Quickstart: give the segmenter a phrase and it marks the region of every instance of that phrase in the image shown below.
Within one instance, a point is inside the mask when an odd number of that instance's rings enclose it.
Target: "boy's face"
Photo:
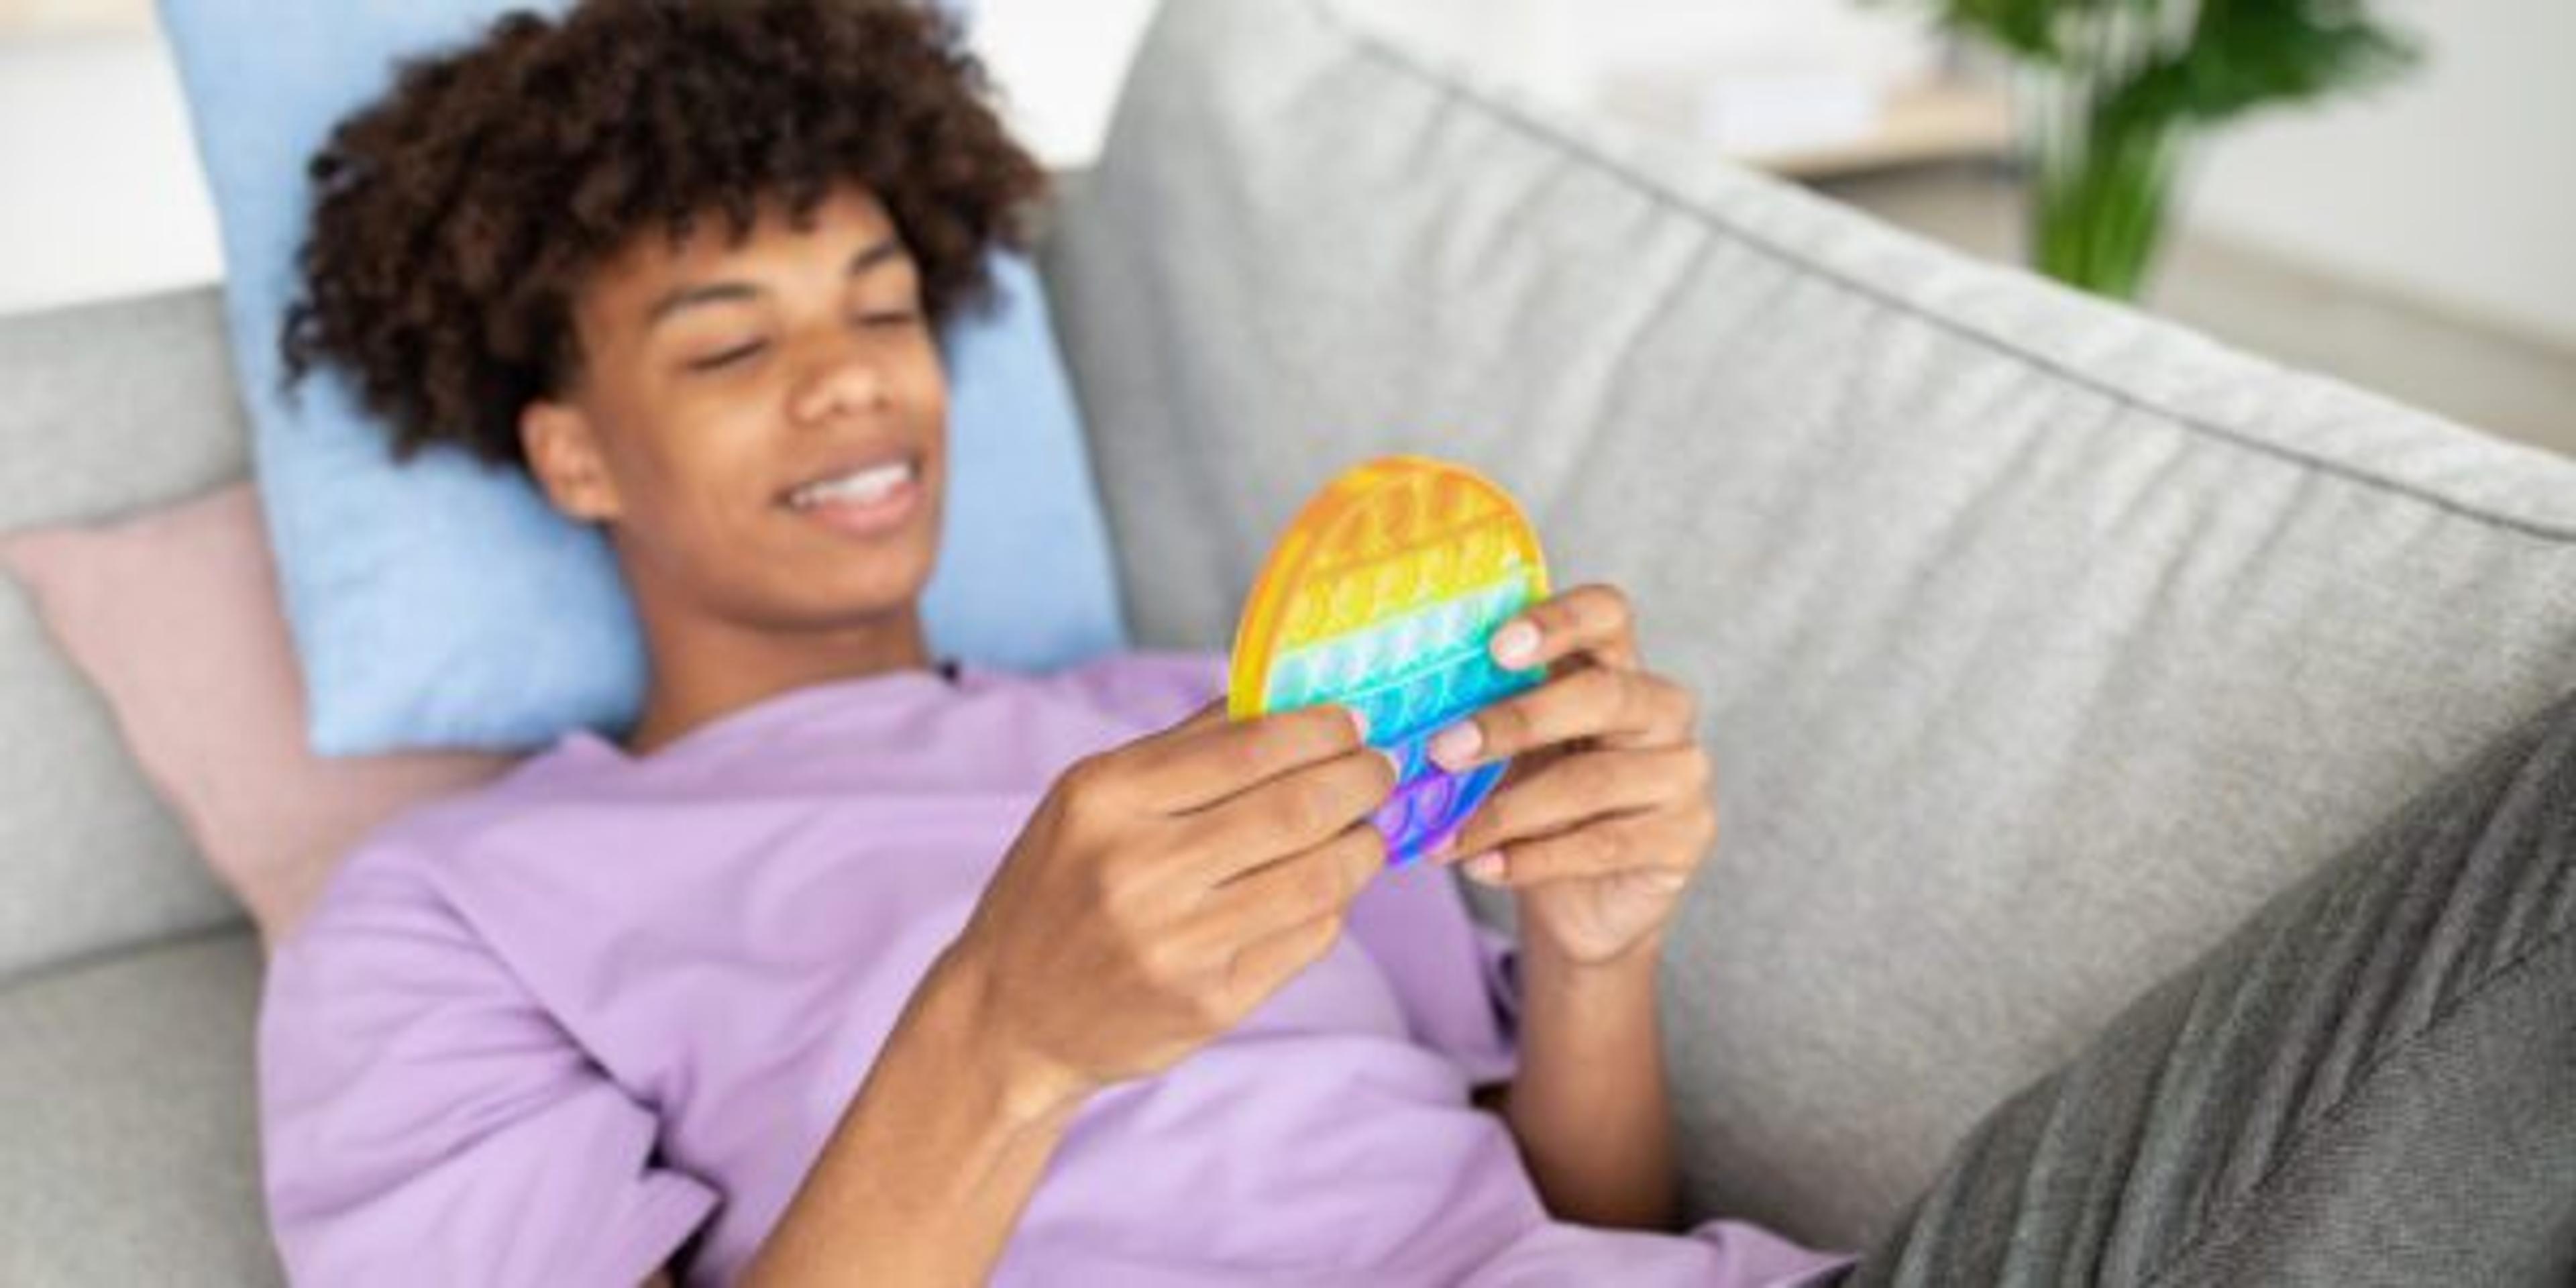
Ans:
[[[721,218],[702,218],[676,251],[659,232],[639,238],[594,270],[572,305],[582,371],[563,397],[529,404],[520,423],[531,466],[556,507],[572,517],[607,523],[630,585],[645,608],[706,613],[758,630],[843,625],[908,607],[928,578],[935,557],[944,472],[946,391],[933,331],[921,308],[915,269],[883,207],[865,190],[847,186],[826,197],[803,232],[771,201],[740,246],[727,246]]]

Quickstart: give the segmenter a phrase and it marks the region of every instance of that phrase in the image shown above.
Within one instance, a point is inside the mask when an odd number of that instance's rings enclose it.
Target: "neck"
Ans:
[[[651,676],[641,717],[624,742],[630,755],[646,755],[706,723],[779,694],[808,685],[909,669],[928,670],[932,663],[915,600],[908,599],[885,614],[840,625],[807,629],[758,628],[708,615],[659,610],[639,597],[638,608],[651,661]]]

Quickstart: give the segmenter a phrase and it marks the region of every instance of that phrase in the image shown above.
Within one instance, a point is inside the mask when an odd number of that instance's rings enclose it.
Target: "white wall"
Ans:
[[[1097,155],[1123,77],[1154,10],[1156,0],[973,0],[971,6],[973,43],[1003,94],[1004,116],[1024,145],[1052,165],[1079,164]]]
[[[2195,177],[2193,216],[2205,230],[2519,329],[2576,344],[2576,78],[2562,64],[2576,49],[2576,0],[2382,0],[2431,42],[2431,59],[2414,79],[2374,100],[2253,121],[2216,140]],[[0,39],[0,312],[210,280],[221,272],[219,251],[165,51],[147,35]],[[1541,91],[1578,95],[1586,89],[1583,58],[1622,53],[1654,33],[1700,49],[1722,41],[1820,44],[1863,59],[1896,62],[1911,56],[1883,0],[1855,18],[1832,0],[1349,0],[1391,21],[1467,45],[1476,59],[1521,72]],[[1095,152],[1118,83],[1154,0],[974,0],[979,43],[1010,98],[1011,118],[1041,155],[1061,164]]]
[[[2274,118],[2257,118],[2214,140],[2191,197],[2197,227],[2289,259],[2407,294],[2457,312],[2576,346],[2576,70],[2576,1],[2547,0],[2382,0],[2383,11],[2423,35],[2429,53],[2412,77],[2370,98]]]
[[[212,208],[195,157],[174,68],[146,13],[124,22],[92,21],[78,32],[67,19],[0,37],[0,314],[217,281],[224,270]],[[1051,164],[1077,164],[1096,154],[1120,82],[1155,0],[978,0],[972,5],[977,46],[1006,94],[1005,113],[1032,150]],[[0,20],[25,16],[0,8]],[[111,11],[125,0],[99,0]]]
[[[1733,70],[1779,70],[1827,65],[1878,82],[1902,81],[1925,70],[1932,52],[1918,8],[1882,0],[1864,4],[1848,0],[1344,0],[1352,9],[1389,28],[1454,49],[1473,64],[1513,77],[1528,90],[1580,107],[1598,102],[1601,78],[1624,69],[1656,69],[1678,63]]]
[[[21,36],[0,42],[0,313],[213,281],[221,275],[221,252],[172,67],[161,44],[147,34]]]

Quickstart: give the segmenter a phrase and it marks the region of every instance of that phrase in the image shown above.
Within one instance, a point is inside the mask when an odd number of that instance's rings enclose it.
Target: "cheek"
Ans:
[[[694,512],[706,526],[719,532],[744,535],[770,530],[783,512],[777,508],[773,485],[777,480],[777,459],[762,443],[758,426],[739,426],[733,434],[699,447],[678,465],[688,472],[683,484]]]
[[[944,427],[947,415],[948,391],[945,380],[934,366],[930,377],[925,380],[915,402],[925,419]]]
[[[935,339],[925,329],[908,358],[899,368],[905,403],[923,415],[944,418],[948,399],[947,371]]]
[[[765,458],[760,452],[758,419],[738,409],[715,415],[712,410],[683,407],[660,419],[633,465],[640,489],[648,493],[652,521],[671,531],[671,538],[686,539],[734,533],[760,516],[767,500]]]
[[[936,464],[938,490],[930,499],[935,507],[944,507],[951,473],[949,410],[950,391],[946,370],[935,345],[925,342],[923,360],[912,373],[906,397],[915,425]]]

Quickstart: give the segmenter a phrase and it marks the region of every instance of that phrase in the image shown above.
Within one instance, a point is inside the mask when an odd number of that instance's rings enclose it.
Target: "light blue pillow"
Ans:
[[[288,620],[308,695],[310,744],[319,755],[352,755],[421,748],[531,749],[574,727],[623,729],[639,709],[646,673],[641,635],[603,533],[561,518],[517,469],[485,465],[458,448],[431,449],[397,465],[385,434],[335,371],[316,372],[291,405],[279,394],[277,338],[306,212],[305,163],[340,117],[385,90],[398,57],[460,43],[512,7],[559,13],[562,0],[520,5],[480,0],[160,0],[221,228],[228,271],[225,294],[236,371],[255,427],[253,454]],[[941,336],[950,378],[950,477],[939,560],[922,602],[932,648],[995,667],[1044,671],[1125,645],[1113,565],[1078,422],[1035,274],[1016,256],[996,255],[997,309],[958,316]]]

